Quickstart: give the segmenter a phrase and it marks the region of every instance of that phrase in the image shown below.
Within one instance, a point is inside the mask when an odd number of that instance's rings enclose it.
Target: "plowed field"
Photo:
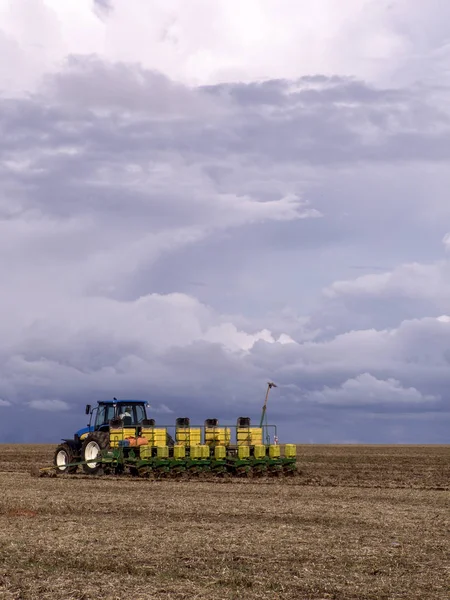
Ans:
[[[359,600],[448,600],[450,596],[450,446],[299,446],[299,477],[287,480],[213,482],[72,477],[31,478],[28,471],[34,462],[44,465],[52,459],[52,446],[0,446],[0,600],[182,599]]]

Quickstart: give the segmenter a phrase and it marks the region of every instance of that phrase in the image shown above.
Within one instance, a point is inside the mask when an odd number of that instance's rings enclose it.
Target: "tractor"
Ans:
[[[111,400],[100,401],[97,406],[93,408],[88,404],[86,405],[85,414],[90,416],[88,425],[75,433],[73,439],[63,439],[61,444],[57,447],[54,456],[54,464],[59,473],[75,473],[79,467],[73,463],[83,462],[83,468],[86,473],[93,474],[99,470],[100,465],[92,461],[109,447],[110,440],[109,435],[111,423],[121,424],[127,428],[136,428],[144,423],[148,422],[146,409],[150,404],[141,400],[119,400],[115,398]],[[174,446],[172,437],[167,433],[167,446]]]

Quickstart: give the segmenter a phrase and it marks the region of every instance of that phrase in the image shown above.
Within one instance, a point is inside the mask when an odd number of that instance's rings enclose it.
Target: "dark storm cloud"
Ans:
[[[447,266],[440,247],[450,210],[447,200],[449,144],[447,109],[432,89],[382,90],[348,78],[313,76],[295,80],[189,88],[135,65],[105,63],[95,58],[72,57],[65,70],[47,79],[39,94],[23,99],[0,100],[0,242],[2,287],[0,333],[0,411],[19,421],[28,410],[39,427],[51,418],[59,427],[65,418],[75,428],[83,403],[108,396],[147,397],[165,419],[186,414],[201,420],[214,415],[231,420],[243,412],[257,418],[268,378],[280,384],[270,409],[290,438],[321,441],[356,438],[372,440],[372,423],[377,423],[379,441],[413,440],[424,414],[423,440],[443,441],[443,429],[434,428],[433,414],[448,420],[449,322],[440,318],[449,302],[446,284]],[[390,276],[377,272],[374,280],[355,277],[352,264],[393,265]],[[395,265],[423,259],[435,266],[409,271]],[[434,292],[425,297],[420,291],[431,286]],[[0,426],[4,440],[10,425]]]
[[[268,81],[204,86],[200,88],[215,96],[226,99],[233,99],[237,104],[254,108],[263,105],[281,109],[291,106],[307,104],[312,105],[329,105],[337,103],[377,105],[381,103],[396,106],[411,100],[411,93],[403,90],[379,90],[361,81],[348,77],[330,77],[320,76],[312,77],[304,76],[295,81],[289,80],[272,80]]]
[[[48,79],[45,96],[17,104],[3,104],[3,127],[13,141],[21,141],[25,132],[31,142],[52,144],[83,139],[95,152],[102,149],[113,155],[121,150],[129,157],[143,152],[163,151],[198,153],[216,157],[245,154],[251,161],[254,152],[260,161],[264,159],[324,164],[350,161],[433,160],[446,160],[449,156],[449,119],[447,111],[433,105],[430,91],[419,88],[411,90],[376,90],[361,82],[337,78],[318,83],[312,89],[306,77],[294,82],[276,80],[258,84],[230,84],[194,90],[170,81],[163,75],[125,64],[108,65],[95,58],[72,57],[66,70]]]

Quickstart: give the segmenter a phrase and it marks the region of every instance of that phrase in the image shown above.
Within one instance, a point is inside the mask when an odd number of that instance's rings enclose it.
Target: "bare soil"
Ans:
[[[32,478],[29,473],[31,466],[51,463],[54,446],[0,446],[0,600],[88,600],[207,599],[384,600],[449,600],[450,591],[450,446],[299,446],[299,476],[285,481],[274,480],[195,481],[149,481],[131,478],[59,476],[55,478]]]

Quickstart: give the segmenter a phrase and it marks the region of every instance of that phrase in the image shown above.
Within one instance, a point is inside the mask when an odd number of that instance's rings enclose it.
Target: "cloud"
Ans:
[[[286,439],[397,441],[400,429],[404,440],[447,440],[450,409],[446,392],[449,382],[448,262],[443,254],[450,220],[449,187],[449,89],[443,69],[446,54],[443,16],[422,3],[352,3],[337,12],[331,2],[305,7],[293,2],[282,16],[277,3],[249,2],[235,10],[228,2],[161,3],[117,2],[98,20],[90,0],[70,4],[41,0],[28,13],[24,3],[9,3],[2,15],[0,46],[12,60],[0,67],[0,239],[2,291],[0,302],[0,396],[10,400],[11,423],[26,423],[24,437],[32,430],[23,413],[30,407],[45,409],[33,411],[33,431],[78,429],[82,404],[116,396],[145,398],[159,410],[202,420],[209,415],[232,421],[241,413],[258,420],[266,380],[277,382],[269,412]],[[199,11],[211,26],[199,30]],[[423,38],[414,30],[415,21],[423,22]],[[263,34],[270,23],[272,34],[270,47]],[[0,424],[2,440],[12,426]],[[310,19],[310,33],[304,31],[305,13]]]
[[[394,379],[406,390],[415,388],[429,411],[428,396],[439,397],[445,381],[447,323],[439,317],[445,312],[404,315],[404,300],[445,298],[446,263],[408,263],[387,272],[329,282],[329,273],[349,239],[363,249],[373,230],[359,231],[364,214],[379,214],[378,196],[367,195],[363,213],[347,188],[347,168],[357,156],[364,157],[366,176],[393,159],[401,163],[412,149],[392,141],[405,135],[408,119],[419,107],[423,116],[414,126],[425,145],[429,131],[445,127],[445,121],[423,91],[378,89],[346,77],[308,77],[294,81],[278,80],[255,84],[234,84],[192,89],[134,65],[106,63],[98,58],[70,60],[63,71],[48,78],[39,95],[4,102],[3,120],[1,232],[0,249],[12,258],[3,275],[11,282],[2,297],[2,308],[10,316],[0,324],[3,391],[18,404],[57,395],[69,406],[85,397],[144,396],[152,389],[174,413],[190,405],[195,413],[240,410],[240,393],[255,408],[261,401],[255,390],[268,378],[276,380],[284,391],[278,406],[286,415],[298,413],[298,400],[342,387],[366,373],[389,386]],[[380,318],[385,312],[363,304],[367,296],[374,302],[398,300],[399,307],[388,324]],[[326,295],[320,304],[313,292],[321,280],[320,260],[328,282]],[[294,308],[299,298],[311,297],[310,315]],[[438,375],[430,382],[427,364],[431,352]],[[395,196],[389,209],[403,211],[403,198]],[[402,402],[416,411],[420,403],[410,396],[411,402]],[[184,281],[204,281],[195,291]],[[384,405],[386,411],[399,411],[396,402]],[[426,150],[417,160],[431,161]],[[420,208],[422,196],[411,196]],[[443,410],[439,401],[432,410]]]
[[[266,197],[266,182],[262,179],[265,159],[256,155],[257,169],[244,183],[252,189],[242,189],[242,181],[222,184],[211,173],[212,169],[222,168],[230,159],[224,156],[226,145],[236,161],[247,152],[235,146],[232,138],[210,146],[206,137],[196,134],[203,128],[210,107],[211,130],[219,141],[221,131],[225,133],[240,108],[214,102],[208,93],[193,92],[180,85],[174,86],[163,77],[124,66],[119,69],[90,60],[70,64],[66,73],[52,80],[58,88],[48,86],[44,96],[28,101],[4,101],[4,117],[0,125],[5,140],[2,164],[4,201],[0,209],[6,218],[1,224],[3,245],[14,251],[17,262],[29,251],[38,253],[44,269],[54,271],[60,263],[70,260],[73,268],[65,274],[72,280],[83,278],[85,287],[92,293],[115,288],[119,273],[126,277],[169,254],[232,228],[270,222],[287,222],[321,217],[322,213],[300,192],[296,181],[272,182],[270,196]],[[172,105],[185,112],[173,122],[174,114],[159,114],[160,108]],[[119,123],[112,131],[110,127],[112,113],[120,109]],[[128,110],[135,110],[127,117],[123,111],[129,97],[134,98],[137,104],[130,104]],[[71,79],[80,97],[60,82]],[[101,73],[107,73],[109,84],[91,85],[102,80]],[[92,90],[103,90],[101,99],[89,96]],[[118,105],[114,100],[114,91],[121,93]],[[173,128],[176,124],[178,142],[174,143]],[[109,117],[96,113],[100,108],[108,113]],[[79,285],[77,281],[66,281],[64,285]],[[178,150],[180,144],[186,148],[182,156]],[[60,242],[64,237],[65,247],[61,254]],[[78,106],[74,120],[73,101]],[[192,99],[192,110],[190,114],[188,97]],[[138,86],[129,88],[131,79]],[[143,99],[153,98],[153,104]],[[132,79],[122,78],[128,73]],[[167,101],[167,93],[173,101]]]
[[[447,232],[443,238],[443,243],[447,251],[450,247],[450,232]]]
[[[391,272],[368,274],[349,281],[337,281],[323,291],[326,296],[334,298],[341,296],[378,297],[387,297],[392,298],[397,297],[431,299],[446,298],[450,297],[450,285],[448,279],[450,267],[450,263],[442,261],[434,264],[424,264],[416,263],[401,265]]]
[[[93,5],[94,13],[101,18],[108,16],[113,10],[113,4],[112,0],[93,0]]]
[[[8,401],[0,398],[0,407],[4,407],[11,406],[11,403]]]
[[[277,0],[249,0],[244,4],[235,0],[192,0],[188,5],[182,0],[113,0],[82,0],[76,1],[41,0],[31,3],[1,0],[0,10],[5,49],[16,60],[2,64],[2,79],[24,90],[33,85],[41,73],[56,69],[67,54],[98,54],[107,60],[141,63],[147,68],[160,70],[172,78],[191,84],[213,83],[238,80],[247,82],[277,77],[294,79],[300,75],[323,74],[329,76],[339,73],[383,83],[404,84],[424,79],[445,81],[449,49],[444,24],[448,21],[449,9],[437,0],[430,0],[426,6],[419,0],[398,0],[394,3],[385,1],[351,0],[338,5],[332,0],[318,0],[314,4],[301,0],[285,0],[281,12]],[[17,63],[22,67],[15,73]]]
[[[29,402],[29,406],[34,409],[42,411],[49,411],[53,412],[58,411],[66,411],[70,409],[69,405],[65,402],[61,400],[55,399],[38,399],[36,400],[32,400]]]
[[[150,411],[153,413],[160,414],[173,414],[174,411],[164,404],[161,404],[156,408],[153,406],[150,407]]]
[[[308,400],[322,404],[362,407],[369,405],[377,407],[381,404],[387,404],[394,405],[399,403],[403,403],[408,406],[416,404],[425,404],[439,399],[429,395],[424,395],[413,387],[406,388],[402,386],[400,382],[392,378],[385,380],[380,380],[368,373],[364,373],[352,379],[348,379],[337,388],[324,387],[322,390],[315,390],[307,395]]]
[[[332,327],[334,332],[345,331],[350,325],[354,328],[365,328],[369,326],[383,328],[396,326],[400,320],[429,317],[438,318],[447,312],[450,299],[450,288],[448,284],[450,262],[441,259],[431,263],[411,263],[401,264],[389,271],[374,272],[351,279],[339,280],[324,288],[321,302],[312,323],[320,319],[323,326]]]
[[[146,389],[162,399],[171,410],[179,410],[195,390],[191,409],[196,412],[234,405],[235,401],[226,395],[241,389],[246,403],[259,402],[253,392],[268,376],[281,385],[281,398],[290,411],[304,399],[343,398],[345,394],[353,400],[376,393],[387,410],[399,410],[393,400],[402,401],[402,412],[407,407],[416,412],[422,401],[425,409],[430,397],[439,397],[448,380],[450,318],[427,319],[406,321],[394,330],[350,331],[327,340],[296,342],[286,335],[276,340],[270,331],[241,331],[214,311],[194,299],[179,295],[154,296],[131,302],[87,298],[79,309],[84,316],[77,321],[73,319],[75,303],[62,306],[52,317],[23,330],[22,340],[16,342],[13,355],[4,362],[5,375],[4,384],[10,382],[19,398],[29,398],[32,407],[58,407],[60,401],[33,400],[33,395],[43,396],[55,388],[68,401],[73,397],[121,395],[147,396]],[[445,404],[436,403],[432,408],[441,410]]]
[[[276,343],[283,344],[296,343],[290,336],[284,333],[275,339],[271,332],[266,329],[252,333],[248,333],[244,331],[239,331],[233,323],[224,323],[211,327],[207,332],[204,339],[209,342],[214,343],[218,343],[229,350],[242,350],[247,351],[251,350],[258,341],[263,341],[267,343]]]

